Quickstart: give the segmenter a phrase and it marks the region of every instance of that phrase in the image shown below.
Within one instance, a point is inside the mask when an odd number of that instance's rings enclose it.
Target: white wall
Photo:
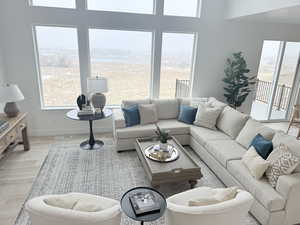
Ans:
[[[226,17],[229,18],[235,18],[252,15],[280,9],[285,8],[297,6],[299,6],[300,4],[299,0],[227,0],[227,4]]]
[[[154,23],[158,23],[162,26],[176,27],[176,19],[169,17],[158,21],[150,16],[137,16],[137,18],[131,18],[125,14],[118,18],[111,16],[114,14],[104,13],[101,14],[105,19],[99,17],[98,13],[90,12],[78,12],[85,15],[84,20],[76,18],[77,12],[71,12],[68,10],[59,9],[53,10],[50,14],[48,10],[38,12],[32,9],[25,8],[24,1],[18,1],[4,0],[5,3],[2,8],[5,18],[4,37],[5,47],[4,47],[7,78],[9,82],[18,83],[26,98],[20,105],[22,110],[29,112],[30,130],[31,134],[38,135],[68,133],[78,133],[87,132],[88,123],[73,121],[65,118],[66,110],[60,110],[42,111],[40,103],[37,78],[31,28],[31,21],[36,20],[42,21],[45,18],[51,18],[51,24],[56,24],[57,21],[63,21],[67,24],[71,24],[75,22],[80,24],[91,23],[95,23],[95,25],[110,23],[117,25],[119,20],[127,20],[132,22],[132,26],[138,26],[141,21],[147,24],[150,28]],[[258,68],[259,61],[263,40],[268,39],[294,41],[300,41],[300,37],[299,26],[291,25],[245,23],[224,20],[224,15],[225,1],[213,0],[202,0],[203,5],[202,16],[200,20],[197,19],[189,25],[198,29],[199,33],[197,54],[197,60],[195,78],[193,85],[193,96],[214,96],[223,100],[223,84],[222,79],[224,75],[224,67],[226,58],[234,52],[240,51],[244,52],[246,59],[251,70],[251,75],[256,75]],[[99,121],[96,126],[99,130],[103,129],[107,131],[111,129],[111,121]],[[249,112],[251,106],[249,98],[241,111]],[[64,16],[66,12],[69,16]]]

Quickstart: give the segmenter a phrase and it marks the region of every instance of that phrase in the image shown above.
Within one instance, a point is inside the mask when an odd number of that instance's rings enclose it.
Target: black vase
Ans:
[[[86,99],[85,95],[80,95],[77,99],[77,104],[80,110],[82,110],[82,107],[85,103],[86,105]]]

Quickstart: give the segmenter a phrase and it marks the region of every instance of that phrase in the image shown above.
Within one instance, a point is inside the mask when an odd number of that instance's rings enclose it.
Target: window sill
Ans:
[[[66,106],[65,107],[61,106],[63,107],[43,107],[42,106],[41,111],[66,111],[71,110],[77,108],[77,106],[68,106],[70,107]],[[105,108],[112,109],[117,109],[121,107],[120,105],[108,105],[106,106],[105,107]]]

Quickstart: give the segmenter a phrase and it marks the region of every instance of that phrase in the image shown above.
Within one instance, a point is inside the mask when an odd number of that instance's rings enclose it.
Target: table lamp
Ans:
[[[18,115],[19,111],[19,110],[16,103],[18,101],[24,100],[24,97],[22,93],[16,84],[6,84],[0,87],[0,102],[6,103],[5,108],[4,106],[4,111],[8,117],[15,117]]]
[[[103,77],[98,77],[98,76],[94,78],[88,78],[87,81],[87,90],[90,95],[91,95],[90,100],[90,101],[95,109],[100,109],[102,113],[103,111],[103,109],[106,103],[106,96],[102,93],[108,92],[108,86],[107,79]]]

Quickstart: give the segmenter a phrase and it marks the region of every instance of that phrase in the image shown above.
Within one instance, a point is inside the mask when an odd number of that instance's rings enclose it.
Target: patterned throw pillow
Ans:
[[[279,147],[274,150],[269,156],[267,160],[267,161],[271,162],[269,167],[266,171],[266,175],[268,179],[271,186],[275,188],[278,180],[280,176],[285,175],[291,174],[299,164],[300,163],[300,159],[292,153],[291,153],[286,145],[280,143]]]

